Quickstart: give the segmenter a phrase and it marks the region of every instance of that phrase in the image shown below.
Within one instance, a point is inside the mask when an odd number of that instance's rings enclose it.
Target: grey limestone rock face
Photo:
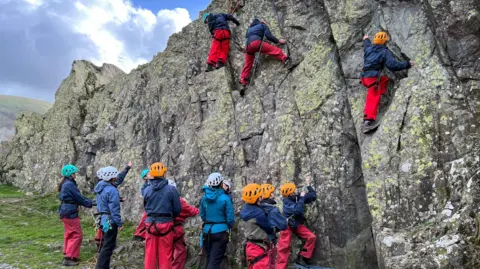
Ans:
[[[62,164],[73,162],[81,168],[79,182],[84,191],[91,192],[95,183],[95,170],[107,165],[122,166],[131,159],[135,165],[120,190],[129,199],[121,206],[125,219],[137,222],[142,212],[139,172],[155,161],[164,161],[169,169],[168,176],[176,181],[181,194],[190,203],[198,205],[201,195],[200,189],[209,173],[219,171],[233,181],[237,214],[242,204],[240,192],[243,185],[252,182],[270,182],[277,186],[291,180],[302,186],[305,175],[311,173],[319,199],[307,209],[308,225],[318,236],[313,262],[338,269],[377,268],[473,268],[479,267],[479,155],[480,98],[479,67],[480,45],[479,2],[474,0],[440,1],[294,0],[248,0],[234,15],[243,23],[238,27],[232,26],[232,42],[227,68],[204,74],[204,65],[210,46],[210,36],[204,24],[198,19],[169,39],[167,49],[127,75],[112,65],[97,67],[85,61],[75,62],[70,75],[58,89],[54,107],[44,116],[24,115],[17,120],[15,139],[0,146],[0,179],[28,190],[43,192],[54,191]],[[380,29],[388,31],[391,37],[389,47],[399,60],[414,60],[417,66],[407,72],[387,73],[393,81],[383,99],[379,115],[382,124],[374,134],[365,136],[361,131],[366,90],[358,82],[363,60],[363,33],[373,34]],[[292,57],[293,65],[289,70],[273,58],[262,57],[252,85],[241,98],[238,81],[243,63],[244,35],[249,23],[255,16],[267,18],[273,33],[289,41],[283,49]],[[194,218],[186,226],[190,252],[189,267],[201,263],[197,255],[200,218]],[[131,258],[142,251],[133,243],[117,251],[115,264],[125,268],[141,268],[141,264]],[[235,227],[225,266],[234,269],[244,262],[241,253],[241,235]],[[207,10],[211,12],[226,12],[228,1],[214,0]],[[297,254],[301,243],[293,240],[292,259]]]

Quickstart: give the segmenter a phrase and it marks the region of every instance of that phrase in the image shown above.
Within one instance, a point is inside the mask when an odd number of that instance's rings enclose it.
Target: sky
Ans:
[[[50,102],[54,102],[54,95],[61,82],[70,72],[72,61],[82,59],[91,61],[98,66],[108,62],[119,67],[127,73],[139,65],[150,61],[152,57],[165,48],[169,35],[179,31],[190,22],[198,17],[200,11],[208,6],[211,0],[11,0],[0,0],[0,94],[14,95],[45,100]]]

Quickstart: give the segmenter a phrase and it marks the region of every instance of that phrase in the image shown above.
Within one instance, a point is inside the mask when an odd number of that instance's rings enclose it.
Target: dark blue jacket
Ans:
[[[213,35],[215,30],[219,30],[222,29],[231,31],[228,24],[228,20],[234,22],[237,26],[240,25],[240,22],[230,14],[218,13],[220,14],[211,14],[207,17],[208,23],[208,27],[211,34]]]
[[[296,229],[299,224],[303,224],[305,222],[305,218],[304,214],[305,210],[304,205],[315,201],[317,197],[315,190],[310,186],[308,186],[308,193],[306,193],[304,197],[299,196],[295,195],[292,195],[286,198],[283,198],[283,216],[287,217],[289,226]]]
[[[73,219],[78,217],[78,206],[81,205],[88,208],[92,208],[92,200],[89,199],[83,196],[78,189],[76,181],[72,178],[66,178],[61,188],[59,195],[59,199],[62,203],[58,211],[61,218]]]
[[[180,198],[178,193],[175,187],[168,185],[168,180],[164,178],[155,178],[150,181],[150,185],[145,188],[143,192],[144,202],[145,211],[147,215],[146,223],[163,223],[172,222],[180,213],[182,208]],[[158,214],[164,215],[159,217]]]
[[[261,227],[268,235],[273,235],[276,231],[283,230],[287,229],[287,221],[285,217],[281,214],[277,207],[266,203],[260,203],[260,205],[256,205],[246,204],[241,211],[240,214],[241,219],[246,222],[251,219],[255,218],[257,225]]]
[[[147,187],[151,185],[149,181],[150,180],[145,180],[144,184],[142,185],[141,189],[142,197],[144,194],[144,192]]]
[[[382,45],[373,45],[368,38],[364,40],[364,66],[360,77],[377,77],[377,76],[385,66],[392,71],[398,71],[410,68],[410,64],[408,61],[400,62],[396,61],[390,50],[386,46]]]
[[[267,25],[266,25],[259,20],[258,19],[254,19],[248,29],[246,35],[247,41],[246,43],[247,45],[254,41],[258,40],[262,40],[264,36],[270,41],[276,44],[280,42],[279,41],[271,32]]]
[[[235,224],[234,214],[234,210],[233,205],[231,199],[227,196],[222,188],[213,188],[205,186],[204,185],[203,189],[205,193],[201,201],[200,206],[200,214],[201,218],[204,222],[203,233],[217,233],[225,231],[233,227],[234,222]],[[217,224],[206,224],[208,223],[219,223]]]
[[[118,174],[117,179],[113,184],[116,188],[123,183],[128,173],[131,168],[132,167],[127,166]]]
[[[119,228],[123,226],[120,209],[120,198],[119,193],[116,187],[117,184],[113,184],[105,181],[101,181],[95,186],[94,191],[96,194],[97,205],[97,209],[98,213],[105,213],[101,215],[101,224],[102,224],[109,220],[113,223],[115,223]]]

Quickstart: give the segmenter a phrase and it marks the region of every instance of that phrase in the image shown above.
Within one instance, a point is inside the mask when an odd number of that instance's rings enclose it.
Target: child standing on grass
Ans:
[[[82,229],[78,212],[79,205],[89,208],[93,207],[93,202],[81,194],[77,186],[75,179],[78,168],[73,165],[69,164],[63,167],[62,171],[63,181],[58,185],[59,197],[61,204],[59,210],[59,214],[64,224],[64,246],[63,251],[64,255],[63,266],[77,266],[79,263],[80,250],[83,237]]]

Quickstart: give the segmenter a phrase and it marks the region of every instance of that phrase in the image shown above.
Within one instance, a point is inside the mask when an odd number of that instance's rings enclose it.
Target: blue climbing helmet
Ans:
[[[144,179],[147,175],[149,173],[149,169],[146,169],[142,171],[141,174],[141,178]]]
[[[78,168],[75,166],[71,164],[66,164],[62,169],[62,176],[67,177],[69,177],[78,172]]]
[[[207,17],[211,14],[209,13],[205,13],[202,18],[203,18],[203,22],[206,23],[206,21]]]

